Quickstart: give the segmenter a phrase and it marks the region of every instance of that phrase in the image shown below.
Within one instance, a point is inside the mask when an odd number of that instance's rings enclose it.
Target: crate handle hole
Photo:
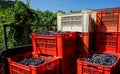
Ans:
[[[104,35],[112,36],[111,35],[113,34],[109,33],[105,33]]]
[[[97,69],[97,67],[95,66],[87,65],[88,67]]]

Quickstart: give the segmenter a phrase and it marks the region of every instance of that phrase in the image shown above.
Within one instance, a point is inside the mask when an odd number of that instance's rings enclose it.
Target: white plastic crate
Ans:
[[[96,18],[95,11],[87,10],[82,10],[84,11],[74,13],[74,12],[68,14],[60,13],[57,14],[57,22],[58,30],[66,31],[70,31],[85,32],[92,32],[93,30],[93,25],[94,25],[91,20],[94,20],[95,22],[95,16]]]

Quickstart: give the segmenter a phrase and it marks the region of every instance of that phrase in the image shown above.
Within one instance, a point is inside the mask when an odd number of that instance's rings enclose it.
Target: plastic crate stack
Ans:
[[[97,12],[97,18],[96,22],[97,20],[96,25],[96,49],[99,51],[103,51],[115,53],[119,53],[120,51],[119,49],[120,43],[119,44],[120,39],[119,41],[120,33],[120,9],[117,9],[113,10],[106,10]]]
[[[90,52],[93,48],[93,41],[94,43],[93,39],[94,25],[94,21],[96,17],[96,12],[92,10],[82,10],[79,12],[74,11],[70,13],[65,13],[59,12],[57,15],[57,29],[59,30],[66,31],[70,31],[74,32],[73,31],[77,32],[77,37],[76,41],[77,39],[76,44],[77,42],[76,50],[76,54],[77,52],[76,58],[78,58],[88,54],[90,54]]]
[[[120,70],[120,43],[120,32],[119,34],[120,30],[120,9],[115,9],[111,10],[105,10],[97,11],[96,16],[96,27],[95,42],[96,40],[95,45],[96,49],[92,54],[86,55],[84,57],[77,59],[77,74],[120,74],[119,70]],[[88,62],[84,60],[91,57],[92,57],[93,54],[99,54],[114,55],[116,58],[116,60],[112,65],[108,66],[99,64],[91,63],[95,61]],[[100,59],[101,61],[101,57],[97,57],[97,61],[98,63]],[[111,59],[107,60],[110,61],[110,60]]]
[[[77,40],[76,38],[77,42],[76,40],[77,45],[76,48],[77,52],[76,50],[77,56],[76,58],[80,58],[81,56],[81,58],[85,55],[91,54],[92,52],[90,51],[93,51],[94,47],[94,30],[95,22],[94,21],[96,17],[95,14],[97,13],[94,11],[91,12],[87,11],[84,13],[80,13],[83,15],[82,26],[80,26],[80,24],[77,26],[81,27],[82,30],[77,30]]]
[[[32,38],[33,48],[34,52],[37,52],[37,54],[45,54],[54,56],[62,58],[61,59],[61,73],[59,74],[74,74],[76,71],[76,58],[75,60],[76,55],[75,51],[77,50],[75,50],[76,44],[76,32],[63,32],[65,33],[61,33],[52,35],[41,35],[34,33],[32,33]]]
[[[75,52],[76,42],[76,32],[65,32],[61,34],[47,35],[40,35],[36,33],[32,33],[32,38],[33,52],[30,52],[14,56],[10,57],[8,57],[8,61],[10,74],[74,74],[76,71],[76,62],[75,58],[76,54]],[[34,66],[32,65],[25,65],[23,64],[28,64],[29,62],[29,61],[27,62],[23,61],[26,63],[21,64],[20,61],[25,59],[28,58],[26,59],[31,58],[40,58],[44,60],[48,60],[48,61],[43,63],[39,65]]]

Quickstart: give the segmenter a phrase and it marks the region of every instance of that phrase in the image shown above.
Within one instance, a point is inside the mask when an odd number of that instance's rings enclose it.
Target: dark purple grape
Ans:
[[[44,60],[41,58],[36,58],[32,57],[30,58],[24,58],[23,60],[19,61],[19,63],[27,66],[30,65],[36,66],[42,64],[46,62],[50,62],[48,60]]]
[[[115,63],[115,62],[117,58],[115,55],[109,54],[93,54],[93,55],[85,59],[84,61],[98,64],[108,66],[110,66]]]

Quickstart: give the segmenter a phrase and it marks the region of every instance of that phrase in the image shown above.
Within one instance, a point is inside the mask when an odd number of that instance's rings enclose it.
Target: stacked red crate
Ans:
[[[75,65],[76,61],[75,58],[76,52],[75,54],[76,40],[76,33],[74,32],[65,32],[65,34],[57,34],[50,36],[46,35],[42,36],[44,35],[39,35],[35,33],[32,33],[32,40],[33,50],[34,52],[27,53],[10,57],[8,59],[10,74],[23,74],[21,73],[26,74],[62,74],[60,73],[65,74],[73,74],[76,70],[76,66],[75,68],[76,64]],[[30,66],[32,65],[26,66],[18,63],[18,61],[23,59],[26,58],[33,57],[38,58],[42,56],[37,56],[40,55],[46,55],[53,56],[53,58],[52,57],[51,59],[47,57],[42,57],[44,59],[49,59],[51,60],[49,62],[41,64],[42,65],[34,66]],[[57,57],[59,58],[54,58],[55,57]]]
[[[119,44],[119,38],[120,24],[120,9],[112,9],[114,10],[110,10],[98,11],[97,13],[96,28],[96,48],[99,52],[102,48],[102,50],[107,52],[118,53],[119,49],[120,51]]]
[[[97,33],[96,36],[96,47],[97,51],[106,52],[104,51],[108,52],[117,53],[118,51],[118,36],[117,38],[118,34],[117,32],[110,33],[112,32],[99,32],[101,33]]]
[[[43,35],[39,35],[35,33],[32,33],[32,43],[34,52],[37,52],[39,54],[46,54],[55,56],[63,58],[62,59],[62,74],[74,74],[72,73],[76,72],[76,63],[75,65],[76,61],[75,59],[76,55],[75,51],[76,45],[76,32],[66,32],[62,34],[55,34],[51,36]]]
[[[95,25],[95,22],[93,17],[91,16],[92,14],[89,16],[89,20],[86,22],[90,24],[88,25],[86,25],[85,27],[85,25],[81,27],[83,28],[81,32],[77,32],[76,36],[77,34],[76,41],[76,58],[82,58],[84,56],[92,53],[93,50],[94,52],[94,40],[95,42],[94,37],[94,33],[95,27],[94,29]]]
[[[119,9],[115,9],[111,10],[107,10],[99,11],[96,13],[96,19],[97,17],[96,22],[96,32],[118,32],[119,28],[120,21],[119,20],[120,18],[119,13],[120,15]]]
[[[77,44],[76,47],[77,52],[76,50],[77,56],[77,58],[81,58],[84,57],[84,56],[92,53],[93,50],[94,52],[94,38],[93,37],[94,33],[89,33],[85,32],[87,33],[83,32],[85,33],[78,32],[77,34],[76,43]]]
[[[76,44],[75,45],[76,37],[76,33],[74,32],[69,32],[71,33],[61,34],[57,34],[49,36],[47,35],[39,35],[35,33],[32,33],[32,43],[34,52],[37,52],[39,54],[45,54],[52,55],[56,56],[63,57],[63,54],[66,54],[64,55],[72,53],[72,52],[76,50],[74,49]]]
[[[119,74],[118,70],[119,71],[120,62],[119,64],[120,60],[120,33],[119,35],[120,29],[120,9],[114,9],[112,10],[106,10],[98,11],[96,14],[96,33],[95,38],[96,36],[95,41],[96,39],[95,46],[96,51],[94,51],[94,53],[98,53],[100,52],[106,54],[114,54],[117,58],[116,62],[111,66],[105,66],[92,63],[85,62],[84,59],[88,57],[81,58],[83,59],[79,58],[77,61],[77,74]],[[88,56],[87,54],[86,56]]]

